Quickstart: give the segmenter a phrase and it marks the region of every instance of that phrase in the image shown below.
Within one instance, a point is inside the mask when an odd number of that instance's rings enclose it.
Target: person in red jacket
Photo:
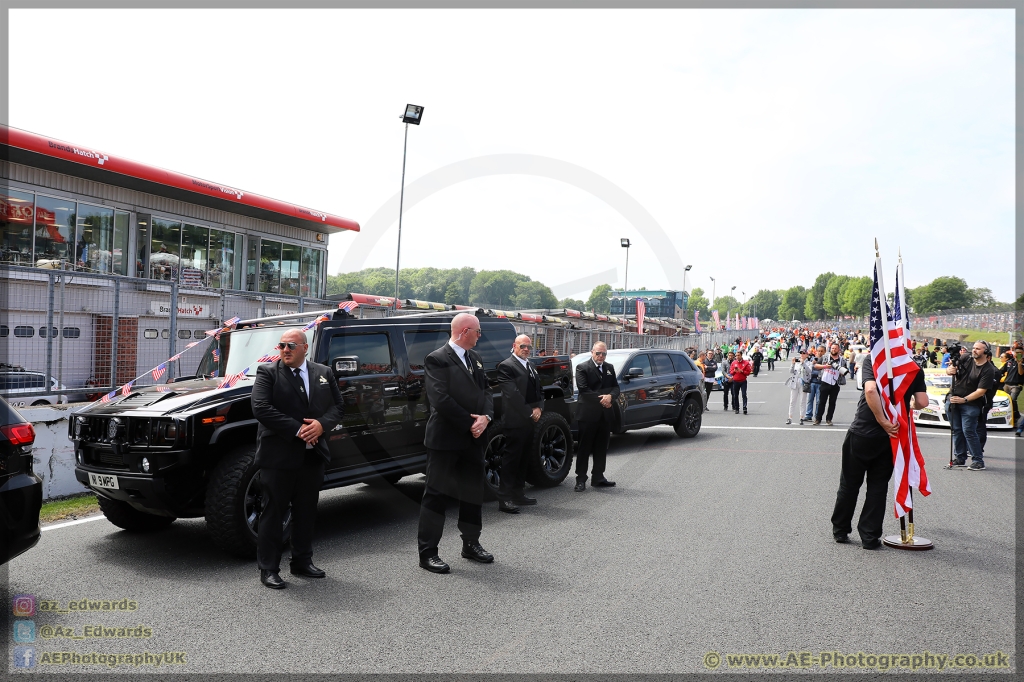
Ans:
[[[732,363],[730,367],[730,372],[732,376],[732,400],[735,414],[739,414],[739,395],[742,391],[743,413],[747,415],[747,378],[753,371],[751,363],[743,358],[741,354]]]

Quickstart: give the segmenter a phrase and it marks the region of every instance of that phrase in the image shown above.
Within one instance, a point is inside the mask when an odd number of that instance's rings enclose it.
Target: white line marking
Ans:
[[[817,427],[805,428],[796,424],[787,426],[775,427],[739,426],[702,425],[701,429],[742,430],[780,430],[801,431],[817,433],[829,433],[827,432],[846,434],[846,428],[838,429],[834,427],[846,427],[847,425],[837,423],[832,427]],[[925,436],[949,438],[949,434],[933,433],[922,433],[919,429],[918,436]],[[1005,436],[1000,436],[988,435],[987,439],[996,439],[1013,440],[1017,437]]]
[[[43,532],[76,525],[90,522],[105,519],[106,517],[100,513],[96,515],[71,521],[60,523],[51,524],[40,528]]]

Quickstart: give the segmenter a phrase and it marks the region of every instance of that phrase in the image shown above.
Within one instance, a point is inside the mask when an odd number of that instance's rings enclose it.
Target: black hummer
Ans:
[[[209,344],[194,377],[140,389],[106,403],[94,403],[71,418],[69,437],[75,442],[77,479],[97,493],[100,508],[113,524],[131,531],[162,528],[177,518],[204,516],[215,540],[237,556],[253,557],[262,501],[259,471],[254,464],[257,423],[252,414],[250,396],[259,358],[272,353],[285,329],[300,329],[319,312],[246,321]],[[340,311],[328,311],[332,318],[307,331],[310,360],[332,366],[345,402],[344,421],[327,436],[332,455],[323,486],[324,490],[360,482],[393,484],[406,475],[425,472],[424,431],[429,412],[424,387],[424,357],[448,341],[452,313],[428,313],[377,319],[355,319]],[[545,413],[536,426],[528,482],[541,488],[562,483],[571,468],[573,447],[566,399],[573,393],[568,356],[534,358],[546,398]],[[477,312],[484,333],[477,346],[494,387],[497,363],[509,356],[516,333],[512,323]],[[486,433],[486,488],[496,492],[499,481],[501,408],[499,391],[495,390],[495,421]],[[218,388],[221,378],[248,368],[248,376],[231,388]]]

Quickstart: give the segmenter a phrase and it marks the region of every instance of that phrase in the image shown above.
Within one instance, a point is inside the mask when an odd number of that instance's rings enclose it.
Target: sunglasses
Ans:
[[[295,350],[299,344],[295,342],[282,342],[277,345],[277,349],[283,350],[286,348],[290,350]]]
[[[533,346],[528,344],[521,344],[517,346],[520,349],[526,349],[528,350],[533,348]]]
[[[606,356],[607,354],[607,352],[593,352],[592,354],[596,356]]]

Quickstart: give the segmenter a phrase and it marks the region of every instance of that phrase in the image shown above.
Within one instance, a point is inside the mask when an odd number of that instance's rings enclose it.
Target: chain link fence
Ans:
[[[911,315],[911,328],[915,330],[933,329],[937,330],[946,329],[963,329],[1005,333],[1021,331],[1022,315],[1016,311],[1013,305],[988,308],[942,310],[929,313]]]

